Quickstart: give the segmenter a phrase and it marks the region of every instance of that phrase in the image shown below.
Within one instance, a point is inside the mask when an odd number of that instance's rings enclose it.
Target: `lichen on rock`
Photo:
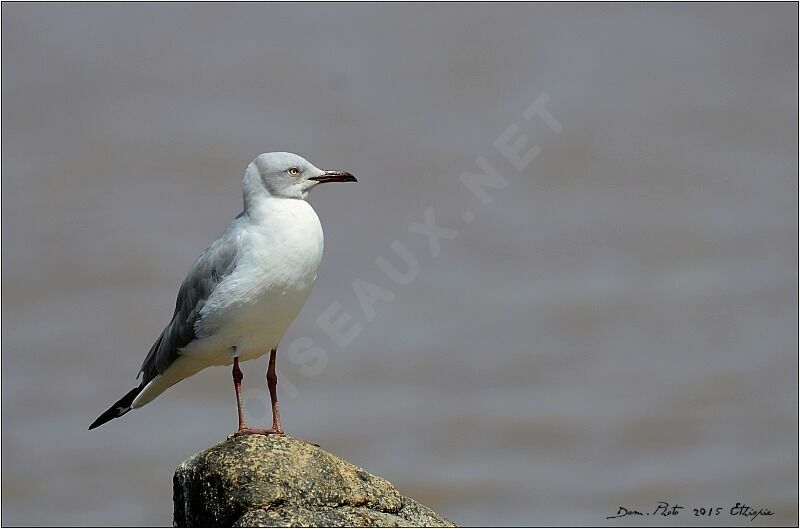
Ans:
[[[180,527],[212,526],[217,527],[288,527],[296,526],[373,527],[454,527],[453,523],[415,501],[403,496],[387,481],[347,462],[311,444],[289,437],[252,435],[232,438],[191,457],[178,466],[173,479],[174,495],[174,525]]]

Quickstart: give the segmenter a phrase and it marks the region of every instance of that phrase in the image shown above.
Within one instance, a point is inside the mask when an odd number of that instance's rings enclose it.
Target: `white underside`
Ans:
[[[265,198],[248,211],[249,222],[243,223],[239,234],[241,245],[236,269],[222,281],[206,302],[195,330],[198,338],[180,351],[181,356],[163,373],[151,381],[132,403],[132,409],[145,405],[171,386],[207,367],[218,365],[230,365],[236,356],[245,361],[257,358],[276,348],[284,334],[301,309],[315,281],[323,250],[323,232],[318,218],[312,207],[305,200],[293,199]]]

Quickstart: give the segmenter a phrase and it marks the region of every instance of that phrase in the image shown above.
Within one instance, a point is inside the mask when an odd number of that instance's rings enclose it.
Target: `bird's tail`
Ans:
[[[144,388],[144,384],[141,385],[131,390],[103,413],[89,426],[89,431],[107,422],[124,415],[132,409],[131,405],[135,399]]]

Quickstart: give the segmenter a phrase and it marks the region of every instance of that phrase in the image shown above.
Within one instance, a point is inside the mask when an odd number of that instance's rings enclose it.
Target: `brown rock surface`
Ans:
[[[174,525],[180,527],[207,526],[240,526],[273,527],[305,526],[412,527],[455,527],[451,522],[411,499],[403,496],[387,481],[347,462],[311,444],[288,437],[251,435],[229,439],[189,458],[177,468],[174,477]]]

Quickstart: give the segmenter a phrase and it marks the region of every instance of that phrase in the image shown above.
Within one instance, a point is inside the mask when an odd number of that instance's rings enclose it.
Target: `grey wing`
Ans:
[[[200,312],[208,299],[222,280],[230,274],[235,267],[240,245],[237,227],[241,214],[231,227],[207,248],[195,261],[180,288],[177,298],[173,317],[151,348],[140,369],[140,375],[144,374],[143,383],[145,384],[166,370],[179,356],[179,351],[190,343],[196,338],[195,326],[200,316]]]

